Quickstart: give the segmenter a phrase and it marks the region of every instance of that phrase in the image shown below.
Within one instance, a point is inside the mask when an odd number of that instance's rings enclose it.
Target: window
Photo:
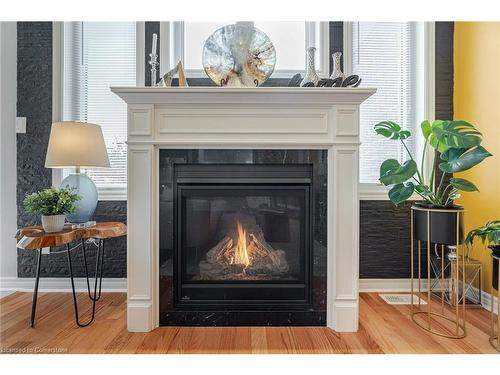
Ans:
[[[271,78],[283,77],[290,78],[293,74],[304,71],[305,63],[305,49],[310,46],[317,46],[316,68],[322,76],[327,76],[329,67],[328,34],[328,22],[254,22],[255,26],[267,34],[275,46],[277,58],[275,70]],[[160,51],[161,74],[163,74],[174,66],[181,59],[186,70],[188,77],[207,77],[203,70],[202,63],[202,52],[205,41],[214,31],[226,25],[235,23],[235,20],[225,22],[175,22],[162,24],[163,33],[169,32],[171,38],[160,38],[162,45]]]
[[[89,170],[88,174],[97,185],[100,195],[112,192],[119,192],[123,194],[126,188],[127,176],[126,158],[127,116],[126,104],[117,96],[110,91],[110,86],[136,86],[136,22],[65,22],[63,29],[63,104],[62,119],[95,123],[101,126],[106,144],[111,165],[110,169],[101,169]]]
[[[400,144],[377,135],[373,129],[375,124],[384,120],[393,120],[406,129],[410,130],[413,136],[407,140],[407,145],[414,156],[419,157],[421,146],[418,139],[420,132],[419,125],[426,115],[424,109],[426,80],[424,70],[426,51],[424,47],[424,24],[413,22],[359,22],[352,24],[351,57],[352,73],[361,76],[363,87],[376,87],[378,92],[361,105],[360,116],[361,137],[360,164],[360,184],[378,184],[379,166],[385,159],[394,158],[402,162],[409,158]]]

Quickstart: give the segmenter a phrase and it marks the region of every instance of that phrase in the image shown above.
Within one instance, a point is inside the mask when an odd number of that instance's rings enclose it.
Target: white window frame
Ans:
[[[178,61],[184,61],[184,28],[183,22],[160,22],[160,77],[173,68]],[[319,35],[316,35],[316,31],[318,22],[306,22],[305,43],[306,46],[316,45],[316,40],[318,40],[319,46],[319,57],[321,69],[316,71],[320,77],[325,78],[329,76],[329,22],[319,22]],[[274,71],[271,78],[291,78],[294,74],[299,73],[304,74],[306,70],[295,70],[284,69]],[[187,69],[186,74],[187,78],[208,78],[203,69]]]
[[[427,119],[431,121],[435,119],[435,22],[423,22],[423,40],[419,41],[423,47],[424,55],[424,85],[423,90],[424,102],[422,103],[424,117],[422,120]],[[344,49],[343,53],[344,59],[344,72],[348,75],[352,73],[352,59],[353,53],[352,48],[353,22],[343,22],[343,43]],[[360,200],[389,200],[387,188],[379,183],[360,183],[359,192],[360,190]],[[426,156],[424,162],[424,173],[427,177],[432,170],[432,153],[426,151]],[[422,199],[416,193],[409,199],[414,200]]]
[[[52,122],[62,121],[63,116],[63,98],[64,76],[64,22],[53,22],[53,77],[52,108]],[[136,22],[136,86],[145,86],[145,22]],[[115,187],[98,186],[98,201],[127,201],[127,185],[123,186]],[[52,186],[59,187],[65,175],[65,170],[54,168],[52,171]]]

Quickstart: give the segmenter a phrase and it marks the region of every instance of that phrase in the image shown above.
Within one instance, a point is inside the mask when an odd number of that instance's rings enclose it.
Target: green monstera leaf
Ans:
[[[421,123],[421,127],[422,133],[425,139],[428,139],[429,136],[432,132],[432,127],[431,123],[427,120],[425,120]]]
[[[486,149],[480,146],[469,149],[463,148],[450,148],[441,155],[441,159],[445,161],[439,164],[440,170],[447,173],[454,173],[464,171],[469,169],[473,167],[481,162],[486,158],[492,156]]]
[[[396,205],[405,201],[410,198],[414,191],[415,187],[413,183],[412,182],[408,182],[405,184],[397,184],[393,186],[390,190],[388,194],[390,200]]]
[[[380,176],[379,181],[386,186],[391,185],[401,184],[409,179],[414,176],[417,171],[417,164],[412,160],[407,161],[401,165],[397,160],[393,159],[388,159],[383,162],[380,168]]]
[[[492,245],[500,245],[500,220],[494,220],[486,223],[486,225],[474,229],[469,232],[465,240],[465,242],[468,246],[472,245],[473,241],[475,237],[479,237],[484,244],[486,242]]]
[[[433,129],[442,128],[444,121],[440,120],[436,120],[431,123],[427,120],[426,120],[421,123],[421,128],[423,136],[432,147],[437,150],[441,153],[447,150],[448,146],[445,144],[440,142],[436,135],[434,134]]]
[[[469,148],[479,146],[482,139],[482,134],[471,124],[465,121],[445,121],[433,123],[431,130],[438,142],[450,148]]]
[[[450,183],[455,189],[463,191],[470,192],[479,191],[475,184],[465,179],[461,178],[450,178]]]
[[[401,129],[401,126],[394,122],[390,121],[384,121],[379,123],[374,126],[376,133],[385,137],[395,140],[399,139],[403,140],[408,138],[411,134],[410,131]]]

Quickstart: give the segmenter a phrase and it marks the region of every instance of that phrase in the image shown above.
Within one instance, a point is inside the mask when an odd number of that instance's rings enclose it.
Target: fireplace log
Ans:
[[[226,236],[216,245],[208,252],[206,256],[207,260],[212,259],[219,263],[229,263],[228,252],[233,246],[233,241],[231,237]]]
[[[207,252],[204,260],[199,263],[200,279],[205,280],[221,280],[239,279],[237,280],[251,279],[255,280],[262,279],[271,279],[278,278],[289,270],[289,266],[286,257],[286,253],[280,249],[275,249],[265,240],[263,231],[258,225],[254,225],[250,230],[247,243],[247,249],[250,260],[250,265],[234,264],[236,242],[231,236],[226,236]]]

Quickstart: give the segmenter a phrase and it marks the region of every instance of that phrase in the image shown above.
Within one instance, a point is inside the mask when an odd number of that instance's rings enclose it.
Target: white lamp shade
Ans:
[[[104,167],[110,167],[109,160],[101,128],[100,126],[92,123],[72,122],[68,121],[66,122],[57,122],[52,124],[45,164],[46,168],[56,168],[79,167],[85,168]]]

